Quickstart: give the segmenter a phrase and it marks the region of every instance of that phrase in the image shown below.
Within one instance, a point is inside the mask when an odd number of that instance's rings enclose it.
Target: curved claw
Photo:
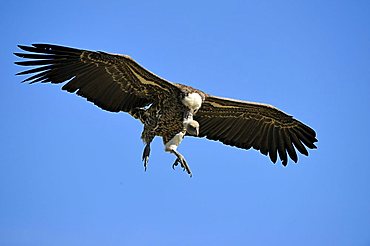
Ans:
[[[184,157],[178,152],[174,149],[170,149],[172,150],[168,150],[175,155],[176,155],[177,159],[175,161],[172,166],[172,167],[174,170],[176,165],[177,166],[180,162],[182,169],[183,167],[183,170],[187,172],[190,176],[191,178],[192,176],[192,174],[190,168],[187,163]]]
[[[144,171],[148,170],[147,169],[148,163],[149,158],[148,157],[144,157],[143,159],[144,165]]]
[[[178,164],[179,160],[177,159],[176,159],[172,166],[173,170],[175,170],[175,167],[179,165]]]
[[[179,163],[180,163],[183,170],[184,171],[186,171],[190,176],[191,178],[192,174],[190,168],[187,163],[185,159],[182,157],[183,158],[179,157],[175,160],[175,161],[173,165],[172,166],[173,169],[175,169],[176,165],[177,167]]]
[[[150,152],[150,143],[146,145],[144,149],[142,157],[142,161],[144,162],[144,169],[146,172],[148,164],[148,163]]]
[[[185,159],[181,159],[183,160],[180,160],[181,165],[183,169],[183,171],[186,171],[191,177],[192,175],[190,168],[187,163]]]

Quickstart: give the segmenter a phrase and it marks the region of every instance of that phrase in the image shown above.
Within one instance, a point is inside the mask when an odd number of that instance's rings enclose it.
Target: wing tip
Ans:
[[[23,50],[28,49],[26,48],[30,48],[30,46],[18,44],[17,47]]]

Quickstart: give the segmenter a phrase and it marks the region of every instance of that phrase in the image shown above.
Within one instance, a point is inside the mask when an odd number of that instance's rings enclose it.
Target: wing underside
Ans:
[[[278,154],[284,166],[288,164],[288,155],[296,163],[298,159],[296,149],[303,155],[308,155],[307,147],[311,149],[317,148],[314,144],[317,140],[315,131],[299,121],[270,105],[229,99],[220,97],[208,96],[200,109],[194,118],[200,125],[200,132],[199,137],[205,137],[212,140],[217,140],[229,145],[245,149],[253,148],[260,151],[263,155],[268,155],[274,164],[277,160]]]
[[[29,53],[14,53],[19,57],[27,59],[28,60],[16,62],[16,64],[24,66],[32,66],[33,68],[19,73],[16,75],[33,75],[22,81],[32,83],[41,82],[60,83],[67,82],[61,89],[81,96],[92,102],[103,109],[114,112],[124,111],[127,112],[133,108],[138,107],[144,107],[164,96],[168,96],[174,93],[179,93],[179,89],[171,83],[157,76],[144,68],[128,56],[83,50],[61,46],[46,44],[34,44],[31,46],[24,46],[20,45],[19,48]]]

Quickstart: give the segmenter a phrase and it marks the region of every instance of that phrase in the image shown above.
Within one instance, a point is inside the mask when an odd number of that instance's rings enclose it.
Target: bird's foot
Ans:
[[[176,166],[178,166],[179,162],[180,164],[183,169],[183,171],[186,171],[190,176],[191,177],[192,177],[192,173],[189,166],[186,161],[184,157],[180,154],[178,154],[180,153],[176,154],[177,158],[173,164],[172,167],[174,170]]]
[[[148,164],[148,163],[150,152],[150,144],[146,144],[145,148],[144,149],[142,157],[142,161],[144,162],[144,169],[146,172]]]

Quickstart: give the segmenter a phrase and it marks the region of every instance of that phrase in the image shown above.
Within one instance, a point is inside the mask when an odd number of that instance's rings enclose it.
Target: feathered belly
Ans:
[[[184,113],[182,108],[177,105],[173,103],[166,107],[163,106],[161,107],[150,108],[149,110],[147,119],[145,121],[145,129],[153,133],[154,135],[163,137],[165,142],[167,142],[171,139],[178,133],[184,130],[183,121],[183,117]]]
[[[184,128],[182,115],[175,117],[170,117],[162,119],[161,119],[158,127],[156,130],[156,135],[161,136],[162,136],[165,143],[166,143],[172,139],[175,135],[181,132],[184,132],[185,130]]]

